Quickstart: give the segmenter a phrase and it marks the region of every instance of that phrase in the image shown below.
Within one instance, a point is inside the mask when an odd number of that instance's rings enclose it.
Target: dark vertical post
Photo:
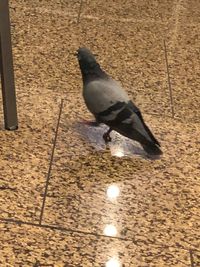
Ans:
[[[18,128],[17,113],[16,99],[15,88],[14,78],[13,61],[12,55],[11,38],[10,22],[9,11],[9,7],[8,0],[0,0],[0,62],[1,82],[2,86],[3,106],[4,114],[5,128],[8,130],[15,130]]]

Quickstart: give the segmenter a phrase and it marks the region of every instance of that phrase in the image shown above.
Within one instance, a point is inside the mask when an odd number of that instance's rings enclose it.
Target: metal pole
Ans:
[[[8,130],[15,130],[18,128],[17,111],[16,99],[15,88],[14,78],[13,61],[12,53],[11,38],[10,22],[9,11],[9,7],[8,0],[0,0],[0,66],[1,80],[2,88],[3,104],[4,116],[5,128]]]

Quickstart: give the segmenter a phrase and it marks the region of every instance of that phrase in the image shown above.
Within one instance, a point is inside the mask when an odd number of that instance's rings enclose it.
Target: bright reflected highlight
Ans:
[[[111,224],[110,225],[106,225],[104,229],[104,234],[107,236],[113,236],[113,237],[117,235],[117,230],[115,226]]]
[[[110,260],[106,262],[106,267],[121,267],[121,263],[116,259],[115,258],[111,258]]]
[[[116,185],[110,185],[109,187],[108,185],[107,191],[107,195],[109,199],[114,199],[118,197],[120,193],[119,187]]]
[[[114,155],[112,156],[121,157],[125,156],[125,154],[123,148],[118,147],[117,149],[114,149],[112,154]]]

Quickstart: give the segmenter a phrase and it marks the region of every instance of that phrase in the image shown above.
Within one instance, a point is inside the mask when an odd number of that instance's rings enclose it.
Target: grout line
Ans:
[[[138,243],[142,243],[141,241],[133,240],[133,238],[116,237],[103,235],[104,234],[98,234],[90,232],[87,232],[79,230],[75,230],[67,228],[60,226],[55,226],[46,224],[42,224],[29,222],[7,218],[0,218],[0,223],[11,223],[19,225],[26,225],[41,228],[53,230],[57,230],[59,231],[75,233],[83,235],[88,235],[97,237],[101,237],[109,239],[125,241],[128,241],[133,243],[136,245],[138,245]],[[155,243],[154,242],[155,245],[159,246],[160,249],[177,248],[177,246],[171,246]],[[195,267],[194,263],[193,254],[194,251],[199,252],[200,252],[200,250],[195,248],[191,250],[189,250],[190,254],[190,256],[192,259],[193,263],[192,263],[191,267]],[[179,247],[180,250],[188,251],[188,248],[180,247],[182,248]]]
[[[146,114],[144,110],[143,112],[144,114],[157,117],[162,118],[171,118],[173,117],[167,114],[163,114],[152,112],[146,112]],[[184,123],[192,123],[199,124],[200,122],[200,120],[198,119],[193,119],[192,121],[189,119],[184,118]],[[174,111],[174,115],[173,119],[183,123],[183,118],[179,117],[180,116],[175,116],[175,112]]]
[[[25,5],[24,6],[20,6],[20,12],[27,11],[25,10],[41,13],[58,14],[65,17],[67,16],[71,18],[77,18],[77,12],[74,11],[69,8],[66,8],[66,10],[64,10],[59,7],[58,8],[53,10],[49,7],[33,7]],[[158,20],[150,18],[144,18],[142,19],[134,18],[130,14],[130,16],[126,18],[122,17],[109,17],[109,21],[111,22],[115,21],[119,22],[142,23],[146,23],[149,25],[150,23],[154,24],[163,25],[165,26],[168,20],[158,19]],[[174,18],[175,16],[175,26],[174,35],[176,35],[178,23],[178,14],[182,8],[180,3],[184,1],[183,0],[179,0],[176,7],[174,7],[175,13],[174,11],[170,19]],[[95,20],[102,20],[104,17],[102,15],[98,16],[95,16],[95,14],[93,15],[84,15],[84,19]],[[199,26],[198,22],[194,22],[188,21],[184,23],[189,26]],[[12,5],[9,7],[16,12],[18,12],[15,10],[19,9],[18,7],[12,7]],[[173,37],[172,41],[177,37]],[[82,1],[84,0],[79,0]]]
[[[172,117],[173,119],[175,115],[174,108],[174,104],[172,92],[171,81],[169,72],[169,68],[168,59],[167,52],[166,43],[164,39],[164,47],[165,55],[166,65],[167,71],[168,83],[169,89],[170,99],[171,107]]]
[[[190,257],[191,267],[195,267],[193,254],[193,250],[191,248],[189,251]]]
[[[80,4],[78,14],[77,20],[77,24],[79,24],[80,20],[80,16],[82,11],[83,4],[83,0],[80,0]]]
[[[183,0],[178,0],[175,5],[173,15],[172,13],[172,17],[174,17],[175,18],[174,25],[171,35],[171,42],[173,47],[176,48],[177,38],[178,40],[178,34],[180,30],[180,24],[181,26],[179,19],[180,21],[181,15],[180,17],[181,13],[181,8],[183,11],[182,4]]]
[[[61,117],[61,115],[63,107],[63,100],[62,98],[59,110],[58,120],[57,123],[55,135],[53,143],[52,151],[50,159],[49,169],[48,170],[46,183],[44,195],[43,200],[41,211],[39,223],[39,225],[41,225],[43,217],[45,205],[47,193],[49,183],[50,179],[51,172],[52,168],[53,161],[55,149],[58,133],[59,126]]]
[[[98,234],[90,232],[83,231],[79,230],[75,230],[67,228],[60,226],[55,226],[46,224],[42,224],[27,222],[22,221],[13,219],[6,219],[0,218],[0,222],[12,223],[14,224],[23,225],[27,225],[42,228],[54,230],[58,230],[60,231],[67,232],[76,233],[84,235],[91,235],[91,236],[107,238],[117,240],[128,241],[132,242],[136,245],[137,245],[137,241],[132,240],[134,239],[120,237],[108,236],[102,234]]]
[[[52,11],[52,9],[51,8],[41,7],[32,7],[22,6],[24,7],[20,7],[20,11],[26,11],[26,10],[40,13],[40,14],[44,13],[51,14],[55,14],[66,17],[67,16],[70,18],[76,18],[77,20],[77,11],[76,13],[73,11],[68,10],[64,11],[61,9],[56,9]],[[130,18],[126,18],[118,17],[117,18],[113,17],[109,17],[109,21],[111,22],[115,21],[113,22],[125,23],[123,22],[136,23],[134,22],[140,23],[155,24],[155,23],[159,25],[166,25],[166,23],[160,20],[156,21],[156,20],[150,18],[146,19],[138,19],[132,18],[130,15]],[[93,15],[84,15],[84,19],[99,21],[104,19],[104,17],[102,16],[95,16],[95,14]],[[79,12],[81,13],[82,10],[83,0],[80,0]],[[196,25],[196,23],[192,23],[190,22],[191,25]]]

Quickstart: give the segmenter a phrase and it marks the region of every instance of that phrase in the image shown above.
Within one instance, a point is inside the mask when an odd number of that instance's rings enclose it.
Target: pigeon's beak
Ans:
[[[76,52],[72,54],[77,57],[79,58],[77,59],[81,59],[81,57],[80,53],[76,51]],[[96,54],[91,54],[95,57],[98,57],[98,55]]]

